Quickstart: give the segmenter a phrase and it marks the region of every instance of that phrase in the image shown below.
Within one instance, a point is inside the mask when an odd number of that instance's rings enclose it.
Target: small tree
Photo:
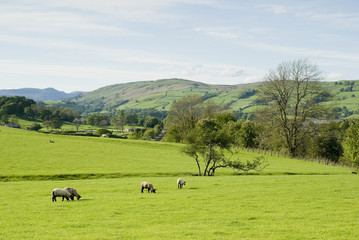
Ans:
[[[119,117],[118,118],[114,120],[114,124],[117,128],[119,127],[121,128],[121,132],[124,132],[124,127],[126,122],[125,121],[125,114],[123,110],[121,110],[119,114]]]
[[[76,130],[77,131],[78,131],[80,126],[84,123],[84,120],[80,118],[75,118],[73,121],[74,126],[75,124]]]
[[[195,158],[199,171],[199,175],[202,175],[201,168],[201,161],[204,165],[203,172],[203,176],[207,176],[214,175],[216,169],[229,166],[228,162],[229,160],[224,153],[225,150],[230,151],[231,146],[233,139],[228,132],[213,120],[200,120],[196,126],[188,136],[187,139],[187,146],[183,148],[183,152],[188,155]]]
[[[214,176],[216,169],[221,168],[230,167],[238,171],[241,170],[248,172],[250,170],[256,170],[260,168],[264,162],[260,160],[256,161],[248,161],[244,164],[238,160],[233,162],[231,159],[234,153],[233,151],[236,144],[236,136],[233,132],[233,121],[229,117],[227,121],[221,121],[226,119],[226,116],[217,116],[213,117],[218,121],[211,119],[200,120],[192,131],[186,136],[186,146],[182,148],[182,152],[194,159],[198,168],[198,176]]]

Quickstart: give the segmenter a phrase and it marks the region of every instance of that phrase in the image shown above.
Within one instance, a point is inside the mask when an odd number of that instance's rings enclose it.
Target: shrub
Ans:
[[[104,134],[108,135],[106,136],[111,136],[112,135],[112,131],[110,131],[106,129],[101,128],[101,129],[96,130],[95,135],[102,136]]]
[[[26,128],[29,130],[36,131],[37,131],[41,129],[43,127],[38,123],[34,123]]]
[[[155,138],[155,134],[154,129],[150,128],[151,129],[147,129],[143,135],[143,139],[146,140],[156,139]]]

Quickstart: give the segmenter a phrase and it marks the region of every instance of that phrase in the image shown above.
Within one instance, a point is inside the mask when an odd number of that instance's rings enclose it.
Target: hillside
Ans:
[[[38,101],[55,100],[59,100],[65,98],[70,98],[78,95],[84,92],[78,92],[66,93],[62,91],[59,91],[53,88],[38,89],[36,88],[22,88],[20,89],[6,89],[0,90],[0,96],[5,96],[9,97],[16,96],[24,96],[24,97]]]
[[[253,105],[254,98],[250,94],[246,94],[246,91],[252,91],[259,87],[259,83],[235,85],[213,85],[192,81],[180,79],[166,79],[164,80],[134,82],[107,86],[88,93],[84,93],[75,97],[59,102],[48,102],[51,104],[61,105],[71,107],[77,107],[77,110],[87,113],[96,112],[102,112],[125,109],[147,109],[168,110],[173,101],[177,100],[183,97],[196,94],[204,97],[205,100],[211,99],[217,103],[223,105],[227,105],[231,108],[239,110],[239,108],[247,108]]]
[[[97,112],[110,112],[129,109],[153,109],[165,111],[169,109],[172,102],[186,96],[197,94],[204,97],[205,100],[210,99],[221,106],[225,106],[232,110],[247,113],[252,112],[257,106],[255,102],[257,93],[260,83],[256,83],[232,85],[212,85],[194,81],[179,79],[162,79],[164,80],[134,82],[107,86],[88,93],[84,93],[72,98],[60,101],[47,103],[62,106],[71,107],[81,112],[87,114]],[[359,112],[359,80],[351,81],[343,81],[334,82],[321,82],[323,89],[331,94],[331,97],[327,97],[322,104],[332,107],[337,107],[342,118]],[[345,105],[346,109],[342,109]]]

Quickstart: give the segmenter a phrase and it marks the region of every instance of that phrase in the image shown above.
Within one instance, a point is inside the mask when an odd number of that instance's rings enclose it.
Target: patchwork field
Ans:
[[[355,239],[359,239],[358,176],[350,173],[351,169],[266,155],[270,164],[262,173],[250,175],[233,175],[232,170],[219,170],[215,177],[202,177],[192,176],[197,172],[194,161],[179,152],[180,145],[176,144],[126,140],[50,135],[0,127],[0,213],[0,239]],[[63,188],[68,186],[75,187],[83,197],[79,200],[51,202],[51,190],[56,187]],[[158,190],[156,194],[140,193],[140,185],[141,181],[151,181]],[[177,189],[176,181],[179,176],[188,181],[182,190]],[[239,155],[241,159],[252,158],[256,154],[244,151]],[[55,143],[49,143],[49,139],[53,139]]]

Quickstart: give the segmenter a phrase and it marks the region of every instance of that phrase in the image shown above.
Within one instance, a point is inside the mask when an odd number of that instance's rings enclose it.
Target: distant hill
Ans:
[[[22,88],[20,89],[16,89],[0,90],[0,96],[5,96],[9,97],[14,96],[24,96],[24,97],[38,101],[55,100],[59,100],[61,99],[74,97],[84,92],[76,92],[66,93],[62,91],[59,91],[53,88],[40,89],[34,88]]]
[[[260,83],[233,85],[214,85],[193,81],[181,79],[162,79],[164,80],[133,82],[108,86],[90,92],[84,93],[72,98],[64,100],[50,103],[51,104],[62,105],[68,107],[73,107],[78,106],[77,110],[87,113],[100,112],[111,112],[115,110],[125,109],[145,109],[168,110],[173,102],[183,97],[196,94],[201,96],[206,100],[211,99],[215,102],[222,105],[227,105],[232,108],[247,108],[253,105],[254,95]]]
[[[196,94],[201,96],[206,100],[211,100],[218,104],[238,113],[246,115],[254,111],[259,106],[257,102],[257,93],[261,83],[255,83],[232,85],[214,85],[193,81],[181,79],[163,79],[161,80],[124,83],[103,87],[93,91],[81,94],[71,98],[63,99],[60,101],[48,101],[47,104],[73,108],[81,113],[88,114],[96,113],[115,112],[121,110],[146,109],[155,109],[159,111],[168,111],[173,102],[183,97]],[[359,80],[348,81],[343,80],[334,82],[320,82],[324,91],[322,96],[317,99],[318,103],[337,109],[339,118],[351,116],[354,114],[359,114]]]

